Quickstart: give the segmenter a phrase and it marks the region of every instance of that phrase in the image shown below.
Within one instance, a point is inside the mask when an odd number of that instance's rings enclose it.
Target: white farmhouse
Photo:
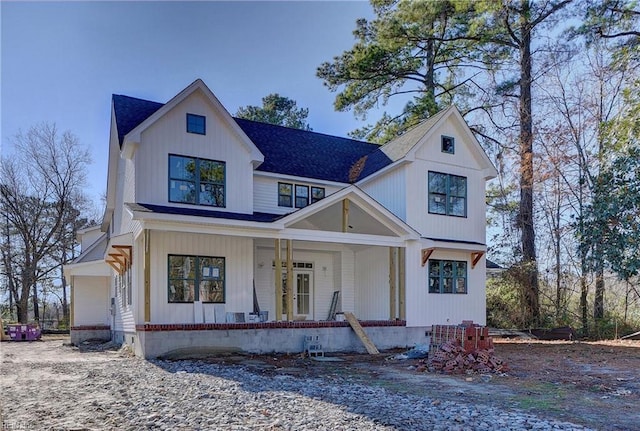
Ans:
[[[356,336],[336,312],[354,312],[375,345],[382,349],[427,342],[425,332],[434,324],[456,324],[466,320],[485,323],[485,182],[497,172],[455,107],[449,107],[384,146],[332,136],[233,118],[201,80],[197,80],[165,104],[119,95],[113,95],[106,211],[101,226],[81,231],[82,255],[64,270],[72,288],[72,341],[77,343],[90,338],[106,338],[132,345],[136,354],[148,358],[182,350],[240,350],[252,352],[300,352],[305,336],[318,336],[327,351],[355,351],[363,348]]]

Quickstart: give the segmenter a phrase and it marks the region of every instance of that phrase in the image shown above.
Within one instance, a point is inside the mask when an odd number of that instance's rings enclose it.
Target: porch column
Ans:
[[[275,321],[282,321],[282,286],[281,245],[281,239],[275,239],[275,251],[274,255],[275,267]]]
[[[295,282],[293,278],[293,257],[292,240],[288,239],[286,246],[286,265],[287,275],[286,279],[287,281],[286,285],[287,301],[287,308],[286,312],[288,321],[293,321],[293,298],[294,286]]]
[[[389,320],[395,320],[396,316],[396,267],[397,263],[395,257],[396,251],[396,247],[389,247],[389,290],[390,298],[389,296],[390,312]]]
[[[402,247],[398,247],[398,285],[399,307],[399,318],[402,320],[406,320],[406,258],[405,260],[406,252],[406,248]]]
[[[69,320],[68,324],[69,328],[73,327],[74,325],[74,308],[75,304],[74,295],[75,290],[74,289],[75,280],[75,276],[72,275],[70,278],[70,293],[69,314]]]
[[[144,297],[144,322],[147,323],[151,322],[150,309],[151,311],[150,300],[150,279],[151,275],[150,264],[150,233],[149,229],[144,229]]]

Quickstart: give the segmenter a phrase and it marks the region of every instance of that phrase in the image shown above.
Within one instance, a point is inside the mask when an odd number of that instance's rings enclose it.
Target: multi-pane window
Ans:
[[[321,187],[311,187],[306,185],[278,182],[278,205],[284,207],[293,207],[295,203],[295,208],[303,208],[324,198],[325,196],[325,188]],[[294,197],[294,190],[295,192],[295,200]]]
[[[302,185],[295,185],[295,193],[296,197],[295,204],[296,208],[302,208],[306,207],[309,203],[309,187]]]
[[[206,117],[199,115],[192,114],[186,113],[186,128],[188,133],[192,133],[204,135],[206,134]]]
[[[115,284],[116,296],[120,296],[121,302],[122,307],[132,304],[132,288],[131,265],[129,260],[126,260],[125,264],[121,272],[117,272],[115,276]]]
[[[441,138],[441,150],[443,153],[454,154],[455,148],[455,141],[453,137],[446,136],[442,135]]]
[[[292,206],[293,198],[293,185],[289,183],[278,183],[278,206],[290,207]]]
[[[174,202],[221,207],[225,207],[225,162],[183,156],[169,155],[169,201]]]
[[[467,213],[467,181],[466,177],[459,176],[435,172],[428,172],[428,209],[429,213],[447,215],[451,216],[466,217]]]
[[[311,187],[311,203],[314,203],[324,198],[325,196],[325,188],[319,187]]]
[[[467,294],[467,262],[463,261],[437,260],[431,259],[428,266],[429,270],[428,279],[429,289],[429,293],[442,293]]]
[[[187,303],[197,301],[208,303],[224,303],[225,299],[225,257],[212,257],[177,255],[168,255],[168,301],[176,303]]]

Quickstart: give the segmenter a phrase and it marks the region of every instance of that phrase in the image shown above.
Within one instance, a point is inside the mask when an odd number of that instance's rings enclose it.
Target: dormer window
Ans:
[[[450,154],[454,154],[455,148],[455,141],[453,137],[446,136],[442,135],[441,138],[441,151],[444,153]]]
[[[190,133],[205,135],[206,133],[206,117],[199,115],[187,113],[186,116],[186,124],[187,132]]]

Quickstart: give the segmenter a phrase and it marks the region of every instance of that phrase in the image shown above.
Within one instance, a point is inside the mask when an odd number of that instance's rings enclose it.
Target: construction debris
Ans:
[[[493,340],[489,335],[489,327],[480,326],[470,321],[464,321],[462,325],[432,325],[431,343],[429,357],[424,366],[430,371],[439,371],[452,374],[477,372],[482,374],[492,372],[505,372],[509,369],[506,363],[494,356]]]
[[[459,340],[454,339],[446,342],[439,346],[437,350],[432,353],[426,363],[427,369],[432,372],[438,371],[450,374],[459,374],[476,372],[482,374],[494,372],[504,372],[508,371],[508,365],[493,354],[493,349],[479,349],[469,352],[465,350]]]

